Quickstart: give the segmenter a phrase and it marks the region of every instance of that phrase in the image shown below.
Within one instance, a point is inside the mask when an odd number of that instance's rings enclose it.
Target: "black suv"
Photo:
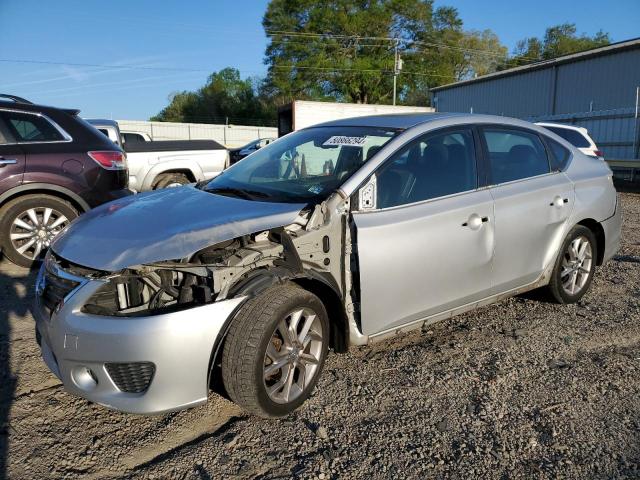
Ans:
[[[79,111],[38,105],[16,96],[0,94],[0,245],[5,256],[18,265],[28,267],[38,260],[53,238],[78,215],[100,204],[132,194],[127,188],[128,174],[125,155],[121,149],[78,116]]]

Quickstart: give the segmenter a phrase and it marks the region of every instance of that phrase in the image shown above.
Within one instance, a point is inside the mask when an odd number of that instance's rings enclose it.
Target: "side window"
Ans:
[[[411,142],[394,154],[381,168],[377,173],[377,208],[385,208],[407,204],[476,189],[477,181],[475,151],[473,136],[470,130],[451,130],[441,133],[430,133]]]
[[[552,171],[559,171],[563,170],[566,166],[568,162],[570,155],[570,151],[563,146],[557,142],[545,136],[545,140],[549,147],[551,151],[551,155],[550,162]]]
[[[42,117],[37,115],[14,112],[5,111],[0,113],[0,117],[2,117],[7,128],[15,138],[17,142],[31,142],[58,141],[65,140],[63,136],[49,121]]]
[[[139,134],[133,133],[122,133],[122,137],[123,137],[125,143],[129,143],[144,142],[145,140],[143,136]]]
[[[490,159],[490,167],[493,185],[531,177],[544,174],[550,172],[549,163],[545,149],[539,137],[535,134],[517,130],[499,128],[494,129],[488,128],[483,130]]]

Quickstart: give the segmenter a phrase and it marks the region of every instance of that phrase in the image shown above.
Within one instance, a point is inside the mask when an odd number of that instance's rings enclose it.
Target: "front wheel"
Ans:
[[[52,241],[78,214],[77,210],[69,203],[59,198],[40,194],[34,194],[16,198],[5,205],[0,211],[0,241],[3,253],[8,259],[19,266],[28,267],[39,261]]]
[[[555,300],[563,304],[578,302],[588,290],[591,284],[595,270],[597,254],[597,245],[595,237],[591,230],[578,224],[570,231],[565,240],[559,255],[548,287]]]
[[[280,417],[288,414],[300,406],[310,395],[317,382],[327,354],[329,334],[329,322],[325,307],[317,296],[291,283],[273,286],[261,294],[247,301],[233,321],[225,341],[222,357],[222,375],[225,388],[230,398],[248,412],[264,417]]]

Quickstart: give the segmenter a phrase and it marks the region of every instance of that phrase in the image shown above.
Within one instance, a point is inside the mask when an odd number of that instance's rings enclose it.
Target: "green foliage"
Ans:
[[[324,99],[360,103],[392,103],[394,60],[394,43],[397,42],[400,55],[405,64],[398,80],[399,103],[428,104],[428,88],[471,76],[494,71],[500,59],[506,59],[506,50],[492,32],[465,32],[457,10],[451,7],[434,8],[432,0],[327,0],[320,2],[309,0],[271,0],[263,20],[263,25],[271,40],[266,52],[268,71],[267,83],[278,103],[285,103],[294,99]],[[468,46],[491,51],[490,55],[462,51]],[[319,31],[325,35],[315,36]]]
[[[523,39],[519,41],[510,60],[499,69],[509,68],[538,61],[552,59],[560,56],[604,46],[610,44],[610,39],[609,35],[601,30],[591,37],[585,34],[578,35],[575,24],[566,23],[547,28],[543,39],[532,37]]]
[[[577,34],[575,24],[563,24],[548,28],[543,39],[533,37],[520,40],[511,58],[507,59],[507,50],[493,31],[466,31],[456,9],[452,7],[434,7],[434,0],[279,0],[271,0],[263,19],[263,26],[270,39],[265,56],[268,72],[265,79],[242,79],[237,69],[227,68],[211,75],[205,86],[195,92],[182,91],[173,95],[169,105],[151,120],[208,123],[249,123],[257,125],[275,125],[277,106],[299,99],[388,104],[392,103],[395,46],[403,62],[403,68],[397,79],[398,104],[429,105],[429,90],[433,87],[490,73],[499,70],[609,44],[609,35],[601,31],[591,37]]]
[[[187,122],[200,123],[228,123],[260,125],[272,125],[276,116],[275,107],[261,92],[262,82],[256,79],[241,79],[239,71],[233,68],[226,68],[211,75],[204,87],[195,92],[181,92],[174,94],[171,98],[170,104],[150,120],[157,121]]]

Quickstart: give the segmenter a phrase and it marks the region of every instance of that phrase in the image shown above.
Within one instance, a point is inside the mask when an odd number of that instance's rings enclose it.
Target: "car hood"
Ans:
[[[294,223],[304,204],[274,203],[247,200],[213,194],[190,186],[155,191],[124,198],[101,206],[82,215],[54,240],[51,248],[55,254],[73,263],[98,270],[111,271],[142,264],[185,258],[208,246],[240,236]]]

